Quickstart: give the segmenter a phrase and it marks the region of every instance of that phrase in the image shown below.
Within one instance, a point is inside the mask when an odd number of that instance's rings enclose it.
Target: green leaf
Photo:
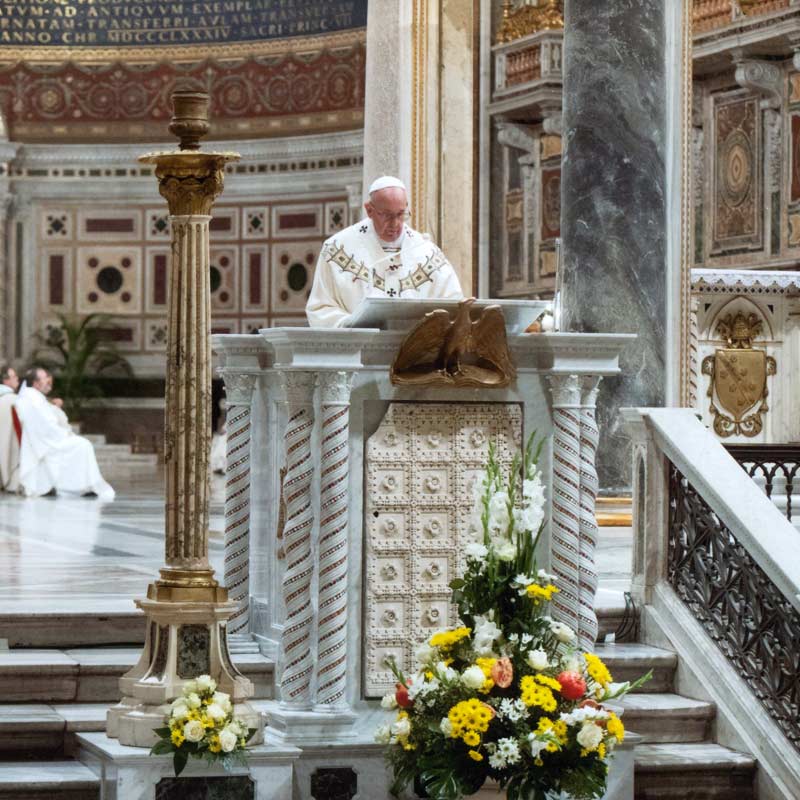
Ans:
[[[154,729],[154,733],[162,738],[171,736],[171,729],[167,726],[163,727]]]
[[[173,751],[174,747],[170,739],[161,739],[154,744],[150,751],[150,755],[162,755]]]
[[[185,749],[181,748],[175,751],[173,761],[174,773],[177,778],[180,775],[186,766],[188,760],[189,754]]]

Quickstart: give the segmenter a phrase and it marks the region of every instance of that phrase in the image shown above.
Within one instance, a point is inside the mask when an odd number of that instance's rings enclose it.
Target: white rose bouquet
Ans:
[[[217,691],[216,683],[209,675],[201,675],[197,679],[188,681],[183,688],[183,694],[172,702],[170,712],[165,718],[165,726],[154,730],[159,739],[151,750],[151,754],[158,755],[172,753],[176,778],[183,771],[190,756],[204,759],[209,763],[219,761],[225,769],[246,763],[244,751],[247,742],[256,732],[256,728],[250,729],[240,720],[233,717],[233,709],[229,694]]]
[[[375,740],[388,745],[387,753],[394,775],[392,794],[397,797],[412,782],[418,796],[447,800],[458,800],[477,791],[487,778],[497,781],[510,800],[542,800],[565,793],[579,800],[598,798],[605,792],[609,758],[615,745],[625,737],[622,721],[606,703],[639,686],[650,674],[633,683],[613,684],[611,674],[596,654],[576,651],[576,634],[568,625],[552,619],[545,610],[558,589],[555,577],[536,567],[535,550],[546,519],[544,489],[537,466],[541,442],[536,449],[532,436],[522,456],[515,459],[508,475],[503,474],[491,448],[486,476],[475,503],[482,539],[466,547],[466,574],[450,583],[462,625],[436,633],[416,651],[417,672],[406,677],[391,663],[398,681],[396,691],[383,698],[382,707],[398,711],[394,721],[378,729]]]

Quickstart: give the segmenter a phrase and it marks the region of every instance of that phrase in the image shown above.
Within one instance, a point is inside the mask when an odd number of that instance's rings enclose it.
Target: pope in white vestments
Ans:
[[[457,275],[445,256],[435,244],[404,223],[408,216],[406,188],[399,179],[386,176],[372,183],[365,209],[368,217],[325,240],[318,260],[313,284],[306,308],[309,324],[313,327],[345,327],[354,311],[365,296],[460,299],[463,295]]]
[[[48,378],[45,370],[39,368],[35,370],[35,379],[21,390],[17,400],[16,409],[22,425],[22,436],[20,456],[20,482],[27,496],[47,495],[51,490],[83,494],[94,493],[102,500],[109,501],[114,499],[115,493],[111,486],[102,478],[91,441],[72,432],[64,412],[47,401]]]

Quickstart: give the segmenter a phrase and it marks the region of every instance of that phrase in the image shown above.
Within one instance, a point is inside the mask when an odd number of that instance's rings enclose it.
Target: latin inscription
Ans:
[[[324,34],[366,26],[367,0],[180,0],[132,2],[128,0],[0,0],[0,46],[137,46],[217,44]]]

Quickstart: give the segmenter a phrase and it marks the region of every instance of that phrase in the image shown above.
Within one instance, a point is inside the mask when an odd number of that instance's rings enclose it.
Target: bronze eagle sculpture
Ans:
[[[470,310],[476,298],[469,298],[460,302],[453,320],[447,310],[437,309],[427,314],[405,337],[390,369],[391,382],[396,385],[434,385],[488,387],[507,387],[516,375],[516,370],[508,348],[504,315],[500,306],[492,305],[484,308],[477,320],[472,320]]]

